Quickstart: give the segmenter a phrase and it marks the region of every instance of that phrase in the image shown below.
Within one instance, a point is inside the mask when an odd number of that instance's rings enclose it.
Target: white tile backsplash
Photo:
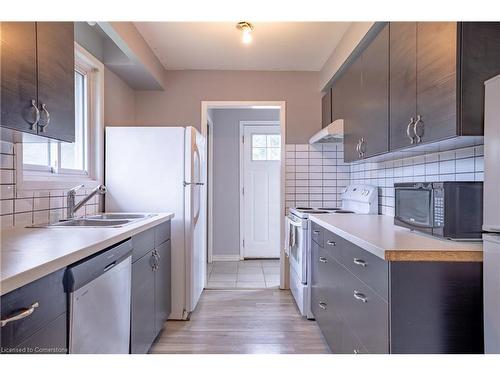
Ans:
[[[484,181],[484,150],[483,145],[456,150],[436,153],[399,160],[376,163],[368,162],[354,164],[350,165],[350,183],[359,183],[379,186],[379,213],[394,216],[394,183],[403,182],[462,181]]]
[[[312,206],[316,207],[337,206],[340,204],[340,193],[345,186],[349,183],[350,175],[350,171],[349,166],[343,163],[343,148],[341,144],[325,144],[321,145],[293,144],[286,144],[286,187],[285,204],[286,208],[297,206]]]

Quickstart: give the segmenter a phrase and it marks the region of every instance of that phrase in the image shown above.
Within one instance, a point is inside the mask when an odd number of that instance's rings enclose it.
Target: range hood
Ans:
[[[309,144],[320,143],[330,143],[341,142],[343,141],[344,127],[344,119],[337,119],[317,133],[312,136],[309,141]]]

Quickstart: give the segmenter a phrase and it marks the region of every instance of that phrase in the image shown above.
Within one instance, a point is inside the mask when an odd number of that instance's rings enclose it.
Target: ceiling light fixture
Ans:
[[[242,36],[242,42],[245,44],[249,44],[252,40],[252,36],[251,34],[254,29],[254,27],[251,23],[244,21],[243,22],[239,22],[236,26],[238,30],[242,31],[243,35]]]

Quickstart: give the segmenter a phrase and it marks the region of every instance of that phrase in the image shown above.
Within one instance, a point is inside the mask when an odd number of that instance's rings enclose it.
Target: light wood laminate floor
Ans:
[[[151,349],[151,353],[177,354],[182,353],[208,354],[215,353],[229,354],[236,353],[242,354],[265,353],[328,353],[328,348],[315,321],[310,321],[300,316],[290,291],[285,291],[273,289],[262,289],[258,290],[205,290],[196,309],[192,314],[189,321],[169,321]]]

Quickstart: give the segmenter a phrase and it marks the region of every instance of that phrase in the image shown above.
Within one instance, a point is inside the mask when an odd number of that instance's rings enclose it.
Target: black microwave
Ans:
[[[464,239],[481,239],[483,212],[483,182],[467,182],[449,181],[447,182],[429,182],[395,183],[395,212],[394,221],[395,225],[401,226],[414,230],[423,232],[434,236],[457,240]]]

